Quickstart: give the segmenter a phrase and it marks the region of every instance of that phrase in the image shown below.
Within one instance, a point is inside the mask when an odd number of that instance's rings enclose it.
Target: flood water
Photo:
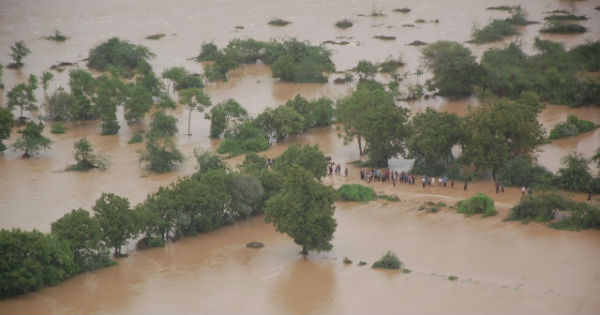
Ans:
[[[299,256],[300,248],[259,217],[207,234],[170,244],[163,248],[139,252],[133,251],[116,266],[75,277],[57,286],[23,296],[0,301],[0,313],[596,313],[600,312],[600,249],[600,231],[573,232],[552,230],[541,225],[502,222],[509,208],[517,202],[521,192],[511,187],[504,194],[494,194],[492,182],[473,183],[465,193],[461,189],[376,185],[376,191],[398,194],[402,202],[337,203],[336,218],[338,222],[332,252]],[[382,61],[389,56],[403,56],[407,65],[399,70],[412,72],[420,66],[419,48],[405,45],[416,39],[429,42],[441,39],[463,42],[469,39],[472,25],[507,16],[505,12],[484,10],[488,6],[521,4],[532,20],[542,21],[546,11],[564,9],[587,15],[590,19],[581,23],[591,30],[583,35],[541,37],[564,42],[568,47],[600,38],[598,1],[469,1],[447,0],[425,1],[274,1],[179,1],[176,5],[157,0],[105,1],[84,1],[0,0],[0,63],[10,63],[9,46],[21,39],[33,50],[20,71],[4,69],[3,81],[8,89],[33,74],[39,75],[60,61],[77,62],[87,57],[89,49],[114,35],[149,47],[157,56],[151,61],[157,74],[171,66],[183,66],[193,72],[202,72],[201,64],[186,59],[197,55],[203,42],[212,41],[221,48],[234,38],[268,39],[294,37],[316,44],[342,37],[356,45],[330,46],[337,70],[351,69],[359,60]],[[149,193],[195,171],[194,149],[214,150],[219,142],[208,138],[210,124],[196,111],[192,115],[191,137],[180,133],[175,141],[188,160],[179,170],[158,176],[140,168],[137,151],[144,145],[126,143],[138,128],[147,128],[148,117],[142,126],[128,126],[119,112],[121,129],[118,135],[102,136],[96,121],[83,126],[71,125],[64,135],[46,135],[53,140],[51,149],[25,161],[19,153],[8,151],[0,156],[0,227],[50,231],[50,223],[76,208],[90,209],[102,192],[112,192],[128,198],[133,205],[143,200]],[[253,115],[283,103],[298,93],[310,99],[325,96],[334,99],[351,94],[352,85],[283,83],[273,79],[268,66],[250,65],[231,71],[229,81],[210,84],[206,89],[214,104],[233,97]],[[333,128],[319,128],[271,147],[265,154],[276,157],[294,142],[317,144],[325,154],[343,165],[359,158],[355,143],[344,146]],[[415,209],[425,201],[441,201],[450,204],[480,191],[494,197],[500,214],[492,218],[465,218],[449,209],[432,215]],[[539,147],[538,163],[555,172],[560,166],[560,158],[574,150],[590,157],[600,145],[600,129]],[[64,172],[65,167],[72,162],[72,144],[86,136],[98,151],[110,157],[111,165],[106,171]],[[575,109],[549,104],[538,118],[548,131],[571,114],[600,124],[600,110],[596,107]],[[463,115],[468,105],[477,106],[478,99],[451,100],[436,97],[411,103],[398,103],[418,113],[428,107]],[[394,250],[412,274],[372,270],[369,266],[387,250]],[[522,27],[520,39],[526,52],[534,53],[531,45],[543,23]],[[323,181],[336,187],[347,182],[358,182],[358,170],[350,167],[350,177],[327,177]],[[52,34],[56,28],[70,37],[65,43],[54,43],[41,38]],[[68,83],[68,70],[55,75],[48,92]],[[187,129],[187,112],[181,108],[170,112],[179,119],[179,130]],[[293,22],[279,29],[265,24],[275,16]],[[399,158],[389,162],[394,169],[407,170],[412,162]],[[354,26],[343,31],[332,26],[344,17],[353,20]],[[489,47],[502,47],[502,43],[469,46],[478,57]],[[263,241],[265,248],[258,250],[244,248],[247,241]],[[145,36],[157,33],[168,34],[159,41],[144,40]],[[362,17],[374,9],[381,9],[386,17]],[[374,35],[396,35],[396,41],[379,41]],[[408,82],[423,82],[430,74],[409,77]],[[405,15],[391,10],[406,6],[413,10]],[[350,266],[341,263],[345,256],[355,261]],[[241,162],[242,156],[230,160],[232,165]],[[457,281],[447,281],[449,275],[459,276]],[[428,21],[423,24],[414,23],[420,17]],[[366,261],[368,266],[356,266],[359,261]]]

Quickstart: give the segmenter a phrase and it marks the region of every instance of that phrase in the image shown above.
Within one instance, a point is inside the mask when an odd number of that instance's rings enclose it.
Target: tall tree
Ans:
[[[149,112],[152,106],[153,102],[152,94],[146,89],[142,85],[136,84],[135,87],[129,89],[129,95],[125,103],[125,118],[129,124],[139,123],[143,118],[146,113]]]
[[[278,141],[284,140],[287,136],[299,134],[303,133],[304,123],[304,118],[293,108],[286,106],[279,106],[273,109],[269,107],[256,118],[256,122],[265,134],[276,139]]]
[[[184,161],[184,155],[176,148],[175,144],[171,138],[177,133],[177,119],[171,116],[167,115],[162,111],[155,113],[152,123],[151,121],[151,130],[147,133],[146,150],[141,152],[140,157],[140,162],[145,163],[147,168],[155,172],[160,173],[171,171]]]
[[[289,170],[289,175],[284,180],[284,191],[268,200],[265,209],[265,221],[274,223],[277,231],[288,234],[296,243],[302,247],[302,254],[306,255],[310,250],[329,251],[332,247],[331,243],[337,224],[333,216],[334,212],[335,191],[330,187],[322,184],[316,180],[310,172],[294,164]]]
[[[219,138],[224,133],[228,135],[245,120],[248,118],[248,113],[239,103],[232,99],[220,103],[212,107],[210,111],[205,114],[205,118],[211,120],[210,135],[211,138]]]
[[[524,92],[519,100],[512,101],[503,99],[492,100],[475,108],[470,108],[468,115],[464,118],[465,136],[462,143],[462,152],[461,159],[468,164],[472,163],[478,170],[490,170],[495,181],[497,173],[507,161],[518,156],[530,154],[540,144],[544,143],[545,139],[543,126],[537,121],[537,116],[543,108],[536,94],[532,92]]]
[[[94,149],[86,138],[82,138],[74,143],[74,150],[73,155],[76,161],[76,164],[68,166],[68,170],[85,171],[94,168],[104,169],[110,165],[106,156],[94,153]]]
[[[286,151],[278,157],[273,165],[273,170],[281,173],[284,177],[288,176],[289,171],[294,165],[299,166],[311,172],[316,179],[324,177],[327,173],[328,160],[320,150],[317,145],[312,146],[308,145],[301,146],[295,142],[294,144],[290,145]]]
[[[560,159],[563,167],[558,170],[557,179],[558,186],[566,190],[581,191],[587,191],[591,189],[593,178],[590,173],[588,165],[590,161],[581,154],[576,152],[572,152]]]
[[[62,241],[68,241],[74,256],[74,261],[78,268],[77,273],[90,271],[113,264],[109,257],[110,251],[107,249],[102,241],[102,231],[98,219],[90,215],[88,211],[81,209],[73,210],[51,224],[51,230],[52,234]]]
[[[373,79],[373,78],[377,73],[377,67],[373,64],[370,62],[366,60],[360,60],[354,70],[358,74],[359,78],[360,81],[364,80]]]
[[[426,67],[433,72],[433,78],[429,83],[434,87],[438,89],[440,94],[447,95],[468,95],[472,93],[474,84],[478,83],[482,75],[481,67],[476,63],[475,59],[470,50],[459,43],[450,41],[438,41],[428,45],[422,51],[422,56]]]
[[[36,100],[34,92],[38,87],[37,77],[34,75],[30,75],[27,83],[21,83],[12,88],[7,94],[8,101],[7,103],[7,107],[12,110],[16,107],[20,107],[20,118],[23,118],[23,110],[33,111],[39,109],[35,104]]]
[[[202,89],[198,88],[189,88],[181,91],[180,94],[180,103],[184,104],[188,109],[188,135],[191,135],[190,124],[191,126],[191,114],[193,110],[198,110],[196,111],[203,112],[207,108],[211,106],[211,102],[209,96],[204,93]]]
[[[9,138],[12,130],[13,124],[13,117],[12,113],[9,109],[0,107],[0,153],[4,152],[6,150],[6,146],[2,143],[2,141]]]
[[[26,124],[24,129],[18,131],[22,136],[14,142],[10,147],[14,150],[19,150],[24,151],[22,158],[29,158],[33,154],[37,152],[42,149],[46,149],[50,147],[51,140],[43,136],[42,132],[45,126],[30,122]]]
[[[24,41],[17,41],[10,47],[11,49],[11,53],[10,55],[13,59],[14,63],[10,65],[8,66],[16,69],[20,69],[24,64],[22,62],[23,58],[30,54],[31,50],[25,45]]]
[[[50,72],[46,71],[44,72],[43,72],[41,80],[42,80],[42,85],[46,101],[48,100],[48,96],[47,91],[49,86],[49,82],[53,80],[54,79],[54,75]]]
[[[358,142],[360,155],[367,154],[371,163],[375,165],[386,166],[389,159],[405,152],[405,139],[411,134],[408,126],[408,109],[395,106],[392,95],[384,90],[383,86],[377,82],[363,81],[363,86],[359,85],[354,93],[349,97],[338,102],[337,115],[339,122],[343,124],[343,135],[346,143],[356,138]]]
[[[138,234],[135,220],[128,199],[116,195],[112,193],[102,193],[101,197],[97,200],[93,208],[96,217],[101,227],[103,240],[112,248],[114,248],[114,252],[117,256],[121,255],[121,247],[125,245],[129,239],[135,238]]]
[[[93,119],[95,116],[93,106],[92,108],[93,101],[92,99],[97,88],[97,82],[88,71],[80,69],[74,69],[69,72],[69,84],[72,94],[76,100],[76,104],[69,109],[71,119],[75,121],[81,121]]]
[[[452,147],[460,142],[463,136],[463,127],[460,119],[456,114],[450,113],[437,112],[431,108],[427,108],[425,112],[416,114],[413,118],[410,125],[411,134],[407,141],[407,158],[415,159],[413,166],[413,171],[417,173],[431,175],[438,175],[444,171],[449,165],[453,158],[452,151]]]

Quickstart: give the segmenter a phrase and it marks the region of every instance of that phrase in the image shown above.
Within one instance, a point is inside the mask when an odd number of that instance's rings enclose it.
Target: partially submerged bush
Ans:
[[[128,144],[140,143],[143,142],[143,133],[141,132],[136,132],[128,142]]]
[[[291,23],[291,22],[278,18],[275,18],[268,22],[269,25],[276,26],[285,26]]]
[[[346,264],[352,264],[352,259],[351,261],[348,257],[344,257],[343,263]]]
[[[67,37],[58,30],[55,30],[55,31],[54,35],[46,37],[47,40],[53,40],[51,41],[61,42],[66,41]]]
[[[231,134],[227,135],[223,141],[219,145],[217,152],[221,154],[229,154],[230,157],[239,155],[250,152],[258,152],[263,151],[269,148],[269,143],[267,138],[254,121],[247,121],[236,128]]]
[[[344,20],[337,21],[335,24],[336,27],[343,29],[345,29],[353,26],[353,22],[347,19],[342,19]]]
[[[159,40],[163,37],[167,35],[163,33],[159,33],[157,34],[153,34],[145,37],[145,39],[152,40]]]
[[[368,201],[376,199],[376,194],[373,188],[366,186],[358,184],[343,184],[337,191],[338,199],[346,201]]]
[[[524,157],[518,157],[508,161],[498,174],[498,180],[502,183],[508,186],[528,186],[544,188],[549,188],[553,187],[555,178],[553,174],[544,167],[537,165],[533,165],[532,161]]]
[[[556,139],[574,136],[585,132],[590,131],[598,127],[595,123],[588,121],[584,120],[580,120],[574,115],[569,115],[566,122],[557,124],[552,130],[549,137],[551,139]]]
[[[393,12],[405,13],[405,14],[410,12],[412,10],[408,8],[396,8],[398,9],[394,9]]]
[[[103,169],[107,168],[110,164],[107,157],[100,154],[94,153],[94,149],[86,138],[82,138],[74,143],[74,156],[76,163],[68,166],[66,170],[75,171],[86,171],[95,168]]]
[[[391,252],[393,251],[389,251],[371,266],[374,268],[391,269],[395,270],[403,267],[403,263],[399,260],[395,253]]]
[[[484,43],[493,42],[502,40],[506,36],[518,34],[518,32],[514,26],[510,22],[503,20],[493,20],[492,22],[482,28],[474,26],[472,32],[472,39],[470,42],[479,44]]]
[[[63,134],[67,129],[63,122],[57,121],[58,122],[53,122],[51,125],[51,131],[49,131],[53,134]]]
[[[146,47],[132,44],[127,41],[114,37],[103,43],[102,43],[90,50],[88,58],[88,66],[93,69],[105,71],[109,65],[126,72],[134,70],[142,61],[146,61],[154,55]]]
[[[487,216],[492,216],[498,213],[497,212],[494,207],[494,200],[482,193],[475,194],[476,195],[458,202],[458,212],[469,216],[480,213],[482,213],[484,217]]]
[[[393,195],[381,194],[376,196],[379,199],[388,200],[386,201],[397,202],[401,200],[397,197],[399,196]]]
[[[566,22],[564,21],[550,20],[540,31],[541,33],[560,34],[574,34],[583,33],[587,32],[587,28],[579,24]]]
[[[584,15],[578,16],[579,15],[569,14],[555,14],[548,16],[544,17],[545,20],[558,21],[579,21],[585,20],[589,19]]]

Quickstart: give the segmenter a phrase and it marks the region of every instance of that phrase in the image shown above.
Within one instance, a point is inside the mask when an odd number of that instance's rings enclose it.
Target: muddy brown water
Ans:
[[[72,278],[59,285],[27,295],[0,301],[0,313],[493,313],[600,313],[597,294],[600,290],[600,233],[596,231],[573,232],[552,230],[540,225],[502,222],[510,206],[517,202],[521,192],[509,187],[505,194],[495,195],[490,181],[471,184],[466,194],[458,183],[456,189],[406,186],[375,185],[376,191],[397,194],[402,202],[337,203],[338,227],[331,252],[299,256],[299,247],[259,217],[211,233],[169,244],[165,248],[136,252],[119,261],[119,265]],[[343,37],[360,45],[330,46],[337,70],[351,69],[359,60],[382,61],[387,57],[402,55],[407,65],[398,71],[414,72],[420,64],[418,47],[404,45],[418,39],[429,43],[441,39],[468,41],[473,21],[484,25],[490,19],[508,16],[504,12],[484,10],[489,6],[522,4],[532,20],[543,21],[543,12],[559,9],[576,11],[591,18],[583,23],[591,31],[581,36],[541,36],[563,42],[569,47],[590,40],[599,40],[597,1],[502,1],[372,1],[179,1],[177,6],[154,0],[138,1],[0,1],[0,63],[10,63],[9,46],[21,39],[33,50],[20,71],[5,69],[3,81],[9,89],[32,73],[38,75],[60,61],[81,61],[93,46],[114,35],[149,47],[157,56],[151,61],[157,73],[170,66],[183,66],[194,72],[202,72],[202,65],[186,59],[197,55],[203,41],[212,41],[221,47],[233,38],[267,39],[292,37],[316,43]],[[180,134],[175,141],[188,160],[179,170],[161,175],[144,172],[137,160],[142,144],[126,144],[137,129],[147,129],[148,119],[140,126],[127,126],[119,112],[121,131],[115,136],[100,136],[97,122],[71,126],[64,135],[48,135],[53,141],[52,148],[29,160],[20,160],[19,153],[7,151],[0,159],[0,227],[50,231],[50,223],[76,207],[90,208],[102,192],[113,192],[130,199],[132,205],[143,200],[148,193],[194,171],[193,149],[213,150],[219,142],[208,138],[209,126],[202,113],[192,113],[192,136]],[[353,86],[328,84],[292,84],[275,81],[266,65],[248,65],[232,72],[228,81],[209,85],[206,89],[215,103],[232,97],[254,115],[300,94],[310,99],[325,96],[335,99],[350,94]],[[358,159],[356,143],[344,146],[333,128],[320,128],[271,147],[265,154],[276,157],[292,142],[316,144],[335,161],[343,164]],[[464,217],[448,209],[434,215],[415,210],[426,201],[442,201],[450,205],[479,191],[493,196],[501,213],[495,218]],[[541,147],[537,162],[555,172],[560,166],[560,158],[574,149],[589,157],[600,144],[599,129],[571,138],[558,140]],[[86,136],[99,152],[109,155],[112,165],[107,171],[65,172],[65,167],[72,162],[72,143]],[[548,131],[571,114],[600,124],[600,111],[596,108],[573,109],[551,105],[538,117]],[[463,115],[468,105],[477,106],[478,99],[451,100],[435,97],[411,103],[398,103],[418,113],[428,107]],[[388,250],[394,250],[413,272],[409,274],[372,270],[369,265]],[[519,38],[528,54],[534,52],[531,45],[542,23],[523,27]],[[350,167],[350,177],[327,177],[323,181],[336,187],[347,182],[358,182],[358,171]],[[57,28],[70,37],[65,43],[54,43],[40,38],[49,35]],[[68,84],[68,70],[56,74],[49,91]],[[170,112],[179,119],[179,130],[187,129],[187,111],[180,108]],[[284,28],[271,27],[265,23],[274,16],[293,22]],[[412,161],[397,158],[389,162],[394,169],[407,170]],[[333,24],[343,18],[354,20],[354,26],[345,30],[334,29]],[[502,47],[502,43],[469,46],[478,58],[488,47]],[[247,249],[244,244],[255,239],[266,244],[262,250]],[[370,13],[373,8],[384,10],[385,18],[358,17]],[[145,36],[156,33],[168,34],[159,41],[144,40]],[[430,74],[409,77],[409,83],[424,82]],[[429,21],[412,28],[401,27],[421,18]],[[395,41],[378,41],[374,35],[397,36]],[[399,6],[413,9],[407,14],[390,12]],[[344,256],[355,261],[351,266],[342,264]],[[458,275],[458,281],[447,281],[448,275]],[[232,166],[241,161],[242,156],[230,160]],[[362,259],[368,266],[356,266]]]

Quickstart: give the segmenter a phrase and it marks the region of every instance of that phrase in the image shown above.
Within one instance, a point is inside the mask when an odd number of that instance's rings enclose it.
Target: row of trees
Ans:
[[[600,84],[597,78],[589,73],[598,71],[600,66],[597,61],[600,57],[600,45],[598,41],[577,46],[568,51],[559,43],[536,38],[534,45],[540,53],[530,56],[526,55],[518,44],[513,42],[502,48],[490,48],[483,55],[480,63],[477,63],[470,50],[458,42],[439,41],[425,47],[422,51],[425,66],[433,72],[433,78],[425,83],[431,91],[437,90],[440,94],[450,96],[463,96],[472,94],[475,89],[488,91],[502,97],[517,98],[525,91],[536,91],[543,101],[574,106],[596,104],[600,96]]]
[[[146,200],[132,207],[127,199],[111,193],[103,193],[92,208],[91,213],[83,209],[74,210],[52,223],[51,234],[44,234],[37,231],[27,232],[17,229],[0,231],[0,247],[3,253],[0,257],[0,297],[7,297],[37,290],[48,285],[54,285],[73,275],[114,264],[110,257],[110,248],[116,256],[123,256],[121,250],[130,240],[139,239],[137,246],[141,249],[163,245],[167,241],[211,231],[264,211],[266,222],[272,222],[278,231],[290,235],[295,242],[302,247],[302,252],[330,250],[336,222],[333,217],[335,193],[331,187],[325,186],[317,179],[325,175],[327,160],[317,147],[293,145],[277,159],[271,170],[267,167],[266,159],[250,153],[236,171],[230,170],[219,156],[206,152],[197,152],[198,170],[192,176],[181,178],[176,182],[147,196]]]

